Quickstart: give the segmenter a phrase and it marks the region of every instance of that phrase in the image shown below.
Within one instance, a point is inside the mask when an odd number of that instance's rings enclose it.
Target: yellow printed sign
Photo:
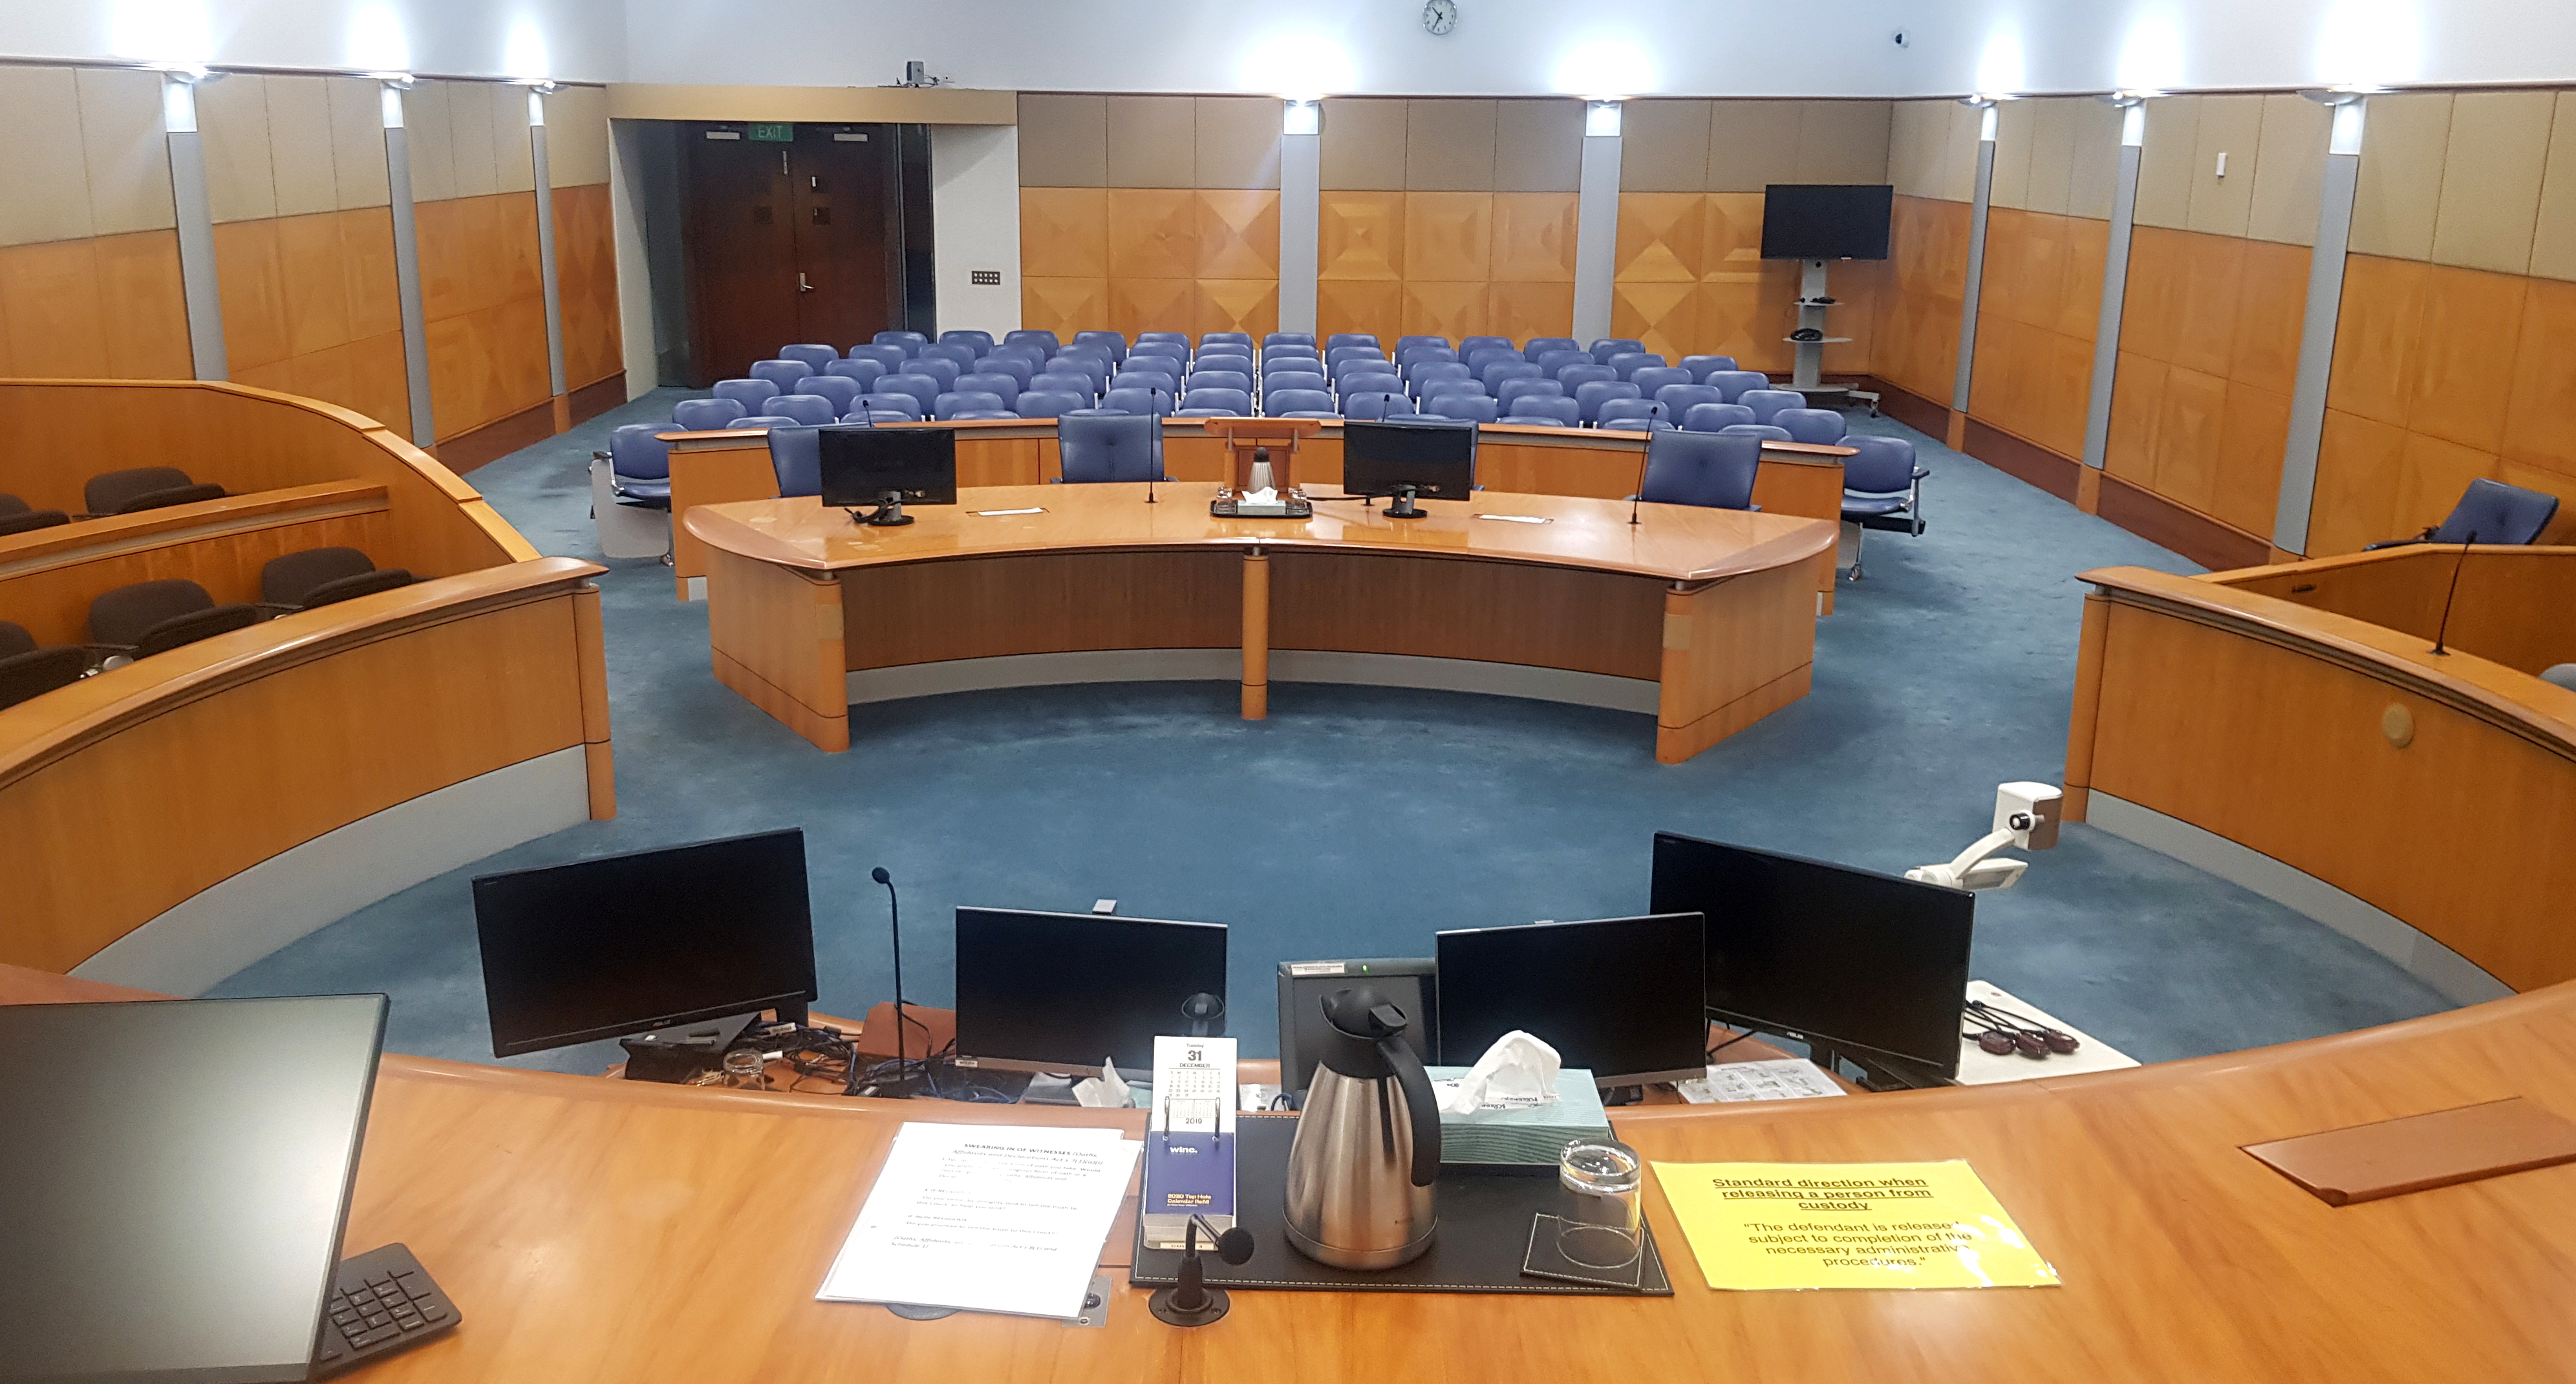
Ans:
[[[1924,1163],[1777,1164],[1773,1163],[1654,1163],[1654,1169],[1710,1286],[1727,1289],[2029,1287],[2058,1285],[2058,1274],[2033,1248],[1966,1161]]]

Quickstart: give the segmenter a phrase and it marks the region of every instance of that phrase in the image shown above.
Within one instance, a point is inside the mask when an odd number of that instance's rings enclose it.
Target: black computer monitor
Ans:
[[[1763,259],[1816,260],[1850,259],[1883,260],[1889,256],[1893,185],[1839,185],[1771,184],[1765,190],[1761,253]]]
[[[955,913],[956,1052],[960,1064],[1020,1071],[1099,1075],[1107,1059],[1125,1074],[1150,1077],[1155,1036],[1223,1036],[1228,930],[1221,924],[969,907]]]
[[[1763,850],[1659,832],[1654,838],[1651,908],[1701,911],[1707,918],[1706,995],[1711,1014],[1739,1026],[1803,1040],[1899,1077],[1955,1078],[1976,896],[1969,892]]]
[[[1347,494],[1372,496],[1405,495],[1407,503],[1387,509],[1393,517],[1417,517],[1422,513],[1409,502],[1414,498],[1467,500],[1473,491],[1477,435],[1474,422],[1426,421],[1353,421],[1343,424],[1343,489]]]
[[[799,1023],[818,992],[802,831],[792,829],[477,877],[472,885],[494,1054],[503,1057],[773,1009]]]
[[[1653,916],[1453,931],[1437,933],[1439,1041],[1444,1065],[1471,1066],[1501,1035],[1520,1028],[1551,1044],[1567,1066],[1588,1068],[1602,1087],[1675,1081],[1704,1074],[1707,1029],[1698,977],[1702,970],[1702,920],[1693,912]]]
[[[879,512],[866,522],[883,526],[910,522],[900,514],[902,504],[955,505],[958,501],[954,429],[937,428],[878,428],[867,425],[829,425],[816,428],[821,503],[838,508],[877,506]]]
[[[12,1380],[305,1381],[312,1366],[325,1299],[335,1285],[344,1220],[377,1065],[387,1003],[381,994],[297,998],[0,1006],[0,1379]]]
[[[1321,1006],[1334,993],[1364,985],[1375,989],[1409,1018],[1403,1039],[1426,1065],[1440,1061],[1436,1007],[1437,967],[1433,958],[1373,958],[1279,963],[1277,977],[1281,1088],[1293,1094],[1308,1089],[1329,1026]]]

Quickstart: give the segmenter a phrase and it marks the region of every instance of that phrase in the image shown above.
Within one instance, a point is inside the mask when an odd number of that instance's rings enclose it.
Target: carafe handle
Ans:
[[[1377,1048],[1395,1072],[1405,1096],[1411,1122],[1413,1163],[1410,1180],[1413,1186],[1429,1186],[1436,1182],[1441,1159],[1441,1128],[1435,1096],[1426,1072],[1408,1044],[1400,1036],[1380,1040]]]

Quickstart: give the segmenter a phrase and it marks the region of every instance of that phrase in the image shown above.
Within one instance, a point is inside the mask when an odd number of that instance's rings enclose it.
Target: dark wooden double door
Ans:
[[[741,125],[687,127],[681,138],[681,196],[690,305],[690,382],[699,388],[739,375],[786,344],[817,341],[845,349],[895,325],[902,315],[899,165],[894,128],[798,125],[791,141],[753,140]]]

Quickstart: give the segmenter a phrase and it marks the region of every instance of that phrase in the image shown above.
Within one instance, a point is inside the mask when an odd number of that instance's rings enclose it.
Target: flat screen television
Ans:
[[[1764,259],[1809,260],[1861,259],[1880,260],[1888,258],[1892,209],[1893,185],[1773,184],[1766,187],[1761,254]]]

